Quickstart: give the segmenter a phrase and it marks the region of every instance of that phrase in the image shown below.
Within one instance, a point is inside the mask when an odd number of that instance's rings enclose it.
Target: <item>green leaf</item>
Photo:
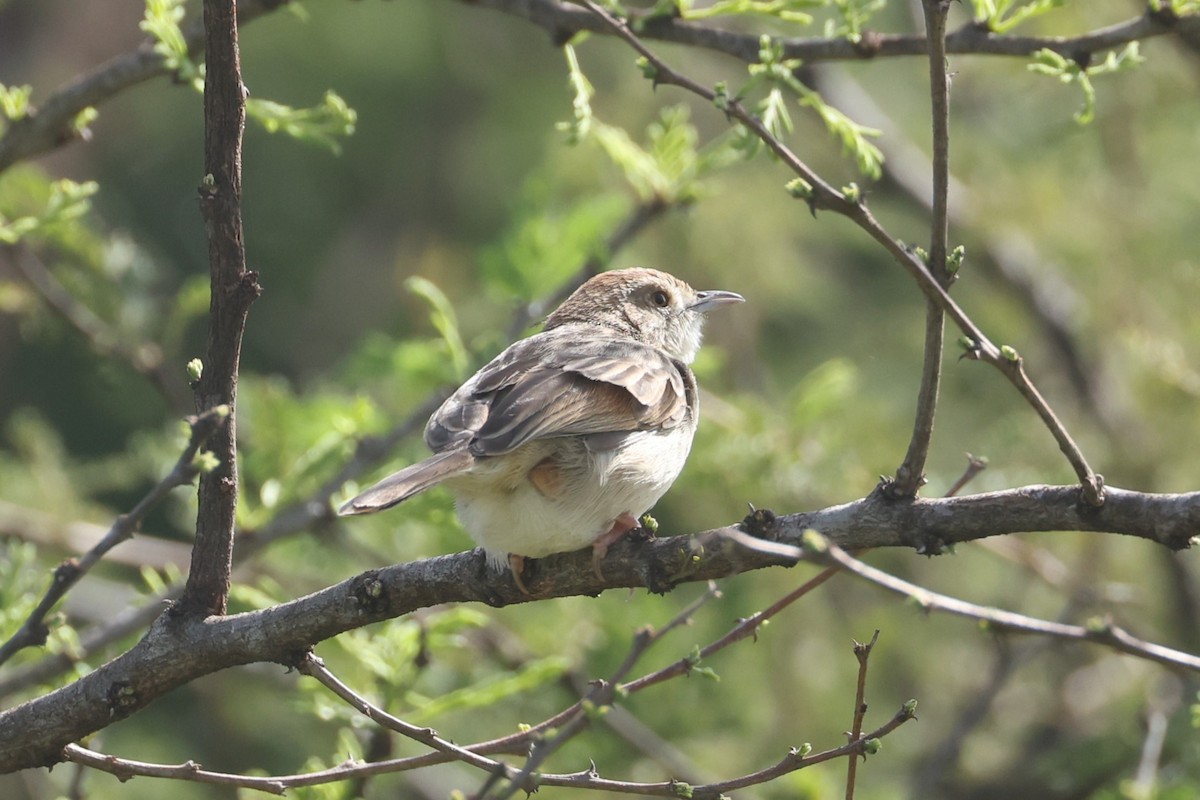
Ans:
[[[886,0],[832,0],[825,4],[836,13],[836,18],[828,20],[823,31],[826,38],[844,38],[854,42],[861,41],[863,32],[874,14],[887,6]]]
[[[50,184],[49,196],[43,209],[38,213],[9,220],[0,215],[0,242],[14,244],[26,236],[41,229],[61,226],[84,215],[90,208],[90,197],[98,191],[99,185],[93,181],[77,183],[68,179],[61,179]]]
[[[195,85],[202,79],[202,70],[191,58],[180,24],[185,15],[184,0],[146,0],[144,17],[139,27],[155,39],[154,50],[163,58],[164,66],[170,71],[174,73],[179,81]]]
[[[9,120],[16,121],[26,117],[31,106],[29,102],[33,87],[26,85],[9,87],[0,82],[0,113]]]
[[[306,108],[296,108],[270,100],[250,98],[246,101],[246,115],[261,124],[268,133],[281,132],[299,141],[315,144],[326,148],[336,155],[341,153],[340,139],[354,134],[357,121],[356,112],[334,91],[327,89],[320,104]]]
[[[570,44],[565,44],[562,49],[568,65],[568,81],[573,93],[572,105],[573,116],[571,121],[557,123],[556,128],[566,134],[568,144],[575,145],[586,139],[590,131],[593,118],[590,100],[594,93],[594,89],[580,68],[575,48]]]
[[[465,377],[469,361],[467,351],[462,339],[457,318],[452,305],[444,293],[432,282],[420,276],[411,276],[404,283],[406,289],[426,301],[430,308],[430,321],[441,336],[448,349],[455,373],[460,378]]]
[[[1033,53],[1033,61],[1026,66],[1029,71],[1057,78],[1061,82],[1065,84],[1075,83],[1079,86],[1084,98],[1084,105],[1073,117],[1081,125],[1089,124],[1094,118],[1096,94],[1090,78],[1093,77],[1135,68],[1145,61],[1139,54],[1138,44],[1135,40],[1118,52],[1109,52],[1103,61],[1085,69],[1076,62],[1050,49],[1043,49]]]
[[[448,712],[489,707],[511,696],[536,689],[559,679],[571,666],[567,658],[555,656],[528,662],[512,675],[492,675],[470,686],[445,693],[433,699],[419,698],[411,693],[408,698],[418,709],[407,717],[414,723],[424,724]]]
[[[844,152],[853,156],[860,173],[873,179],[879,179],[882,173],[883,153],[868,138],[878,138],[882,133],[880,130],[864,126],[851,119],[839,110],[826,104],[816,91],[804,87],[800,92],[801,104],[816,111],[825,124],[830,133],[840,140]]]
[[[1007,32],[1026,21],[1065,5],[1065,0],[1033,0],[1017,7],[1012,0],[973,0],[976,21],[995,34],[1002,34]]]
[[[694,10],[688,2],[685,8],[680,9],[680,17],[687,20],[708,19],[723,16],[748,15],[756,15],[772,17],[784,22],[806,25],[813,23],[813,16],[799,9],[824,7],[825,3],[820,0],[718,0],[710,6]]]
[[[766,82],[773,85],[763,100],[756,105],[756,110],[764,125],[776,139],[781,139],[794,128],[780,88],[785,87],[798,98],[800,105],[811,109],[819,115],[829,132],[841,141],[844,152],[853,156],[861,173],[874,179],[880,178],[884,154],[868,139],[881,136],[881,131],[858,124],[839,110],[825,103],[819,93],[802,83],[794,74],[801,64],[799,59],[785,59],[783,44],[765,35],[760,38],[759,63],[747,66],[752,79],[738,93],[743,96],[758,83]],[[748,147],[743,143],[742,150],[753,153],[756,148]]]
[[[249,97],[244,104],[247,117],[259,123],[269,133],[282,132],[300,141],[325,147],[336,155],[340,153],[340,139],[352,135],[357,123],[356,113],[337,93],[327,89],[320,104],[306,108],[297,108],[271,100]],[[140,27],[155,39],[154,50],[163,58],[165,67],[176,75],[180,82],[189,84],[198,92],[203,93],[204,67],[192,60],[180,25],[185,13],[182,0],[146,0],[146,11]],[[85,119],[83,127],[92,120]]]

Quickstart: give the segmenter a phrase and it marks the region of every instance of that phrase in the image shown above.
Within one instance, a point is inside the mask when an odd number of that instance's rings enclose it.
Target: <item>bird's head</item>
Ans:
[[[571,323],[579,323],[612,329],[645,344],[658,348],[684,363],[691,363],[700,347],[705,314],[716,307],[745,301],[741,295],[726,291],[697,291],[683,281],[667,273],[647,268],[632,268],[601,273],[585,282],[552,313],[544,325],[547,330]]]

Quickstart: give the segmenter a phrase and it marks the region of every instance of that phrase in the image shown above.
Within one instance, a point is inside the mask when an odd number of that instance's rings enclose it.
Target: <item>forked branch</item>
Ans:
[[[1000,370],[1036,412],[1050,431],[1079,478],[1082,498],[1090,505],[1101,506],[1105,500],[1103,479],[1091,469],[1081,451],[1057,416],[1025,373],[1022,359],[1013,349],[995,345],[958,305],[918,256],[889,234],[873,216],[857,192],[836,191],[770,131],[737,97],[721,94],[674,70],[647,47],[628,25],[592,0],[574,0],[602,20],[615,35],[629,44],[645,61],[644,71],[658,84],[678,86],[718,106],[731,120],[735,120],[752,132],[792,171],[805,182],[808,207],[814,211],[829,210],[847,217],[888,251],[899,264],[912,276],[928,299],[954,321],[968,339],[967,357],[988,363]]]

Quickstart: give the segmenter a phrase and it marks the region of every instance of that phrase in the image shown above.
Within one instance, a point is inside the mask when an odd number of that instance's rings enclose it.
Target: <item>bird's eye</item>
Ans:
[[[659,290],[651,294],[651,299],[654,305],[660,308],[664,308],[668,306],[670,301],[669,295],[665,291]]]

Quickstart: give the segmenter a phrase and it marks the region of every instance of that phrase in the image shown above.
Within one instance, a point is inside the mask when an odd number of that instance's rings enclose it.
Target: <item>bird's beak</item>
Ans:
[[[718,290],[711,290],[698,292],[695,301],[689,306],[689,310],[697,311],[705,313],[719,307],[735,303],[745,302],[745,298],[739,294],[733,292]]]

